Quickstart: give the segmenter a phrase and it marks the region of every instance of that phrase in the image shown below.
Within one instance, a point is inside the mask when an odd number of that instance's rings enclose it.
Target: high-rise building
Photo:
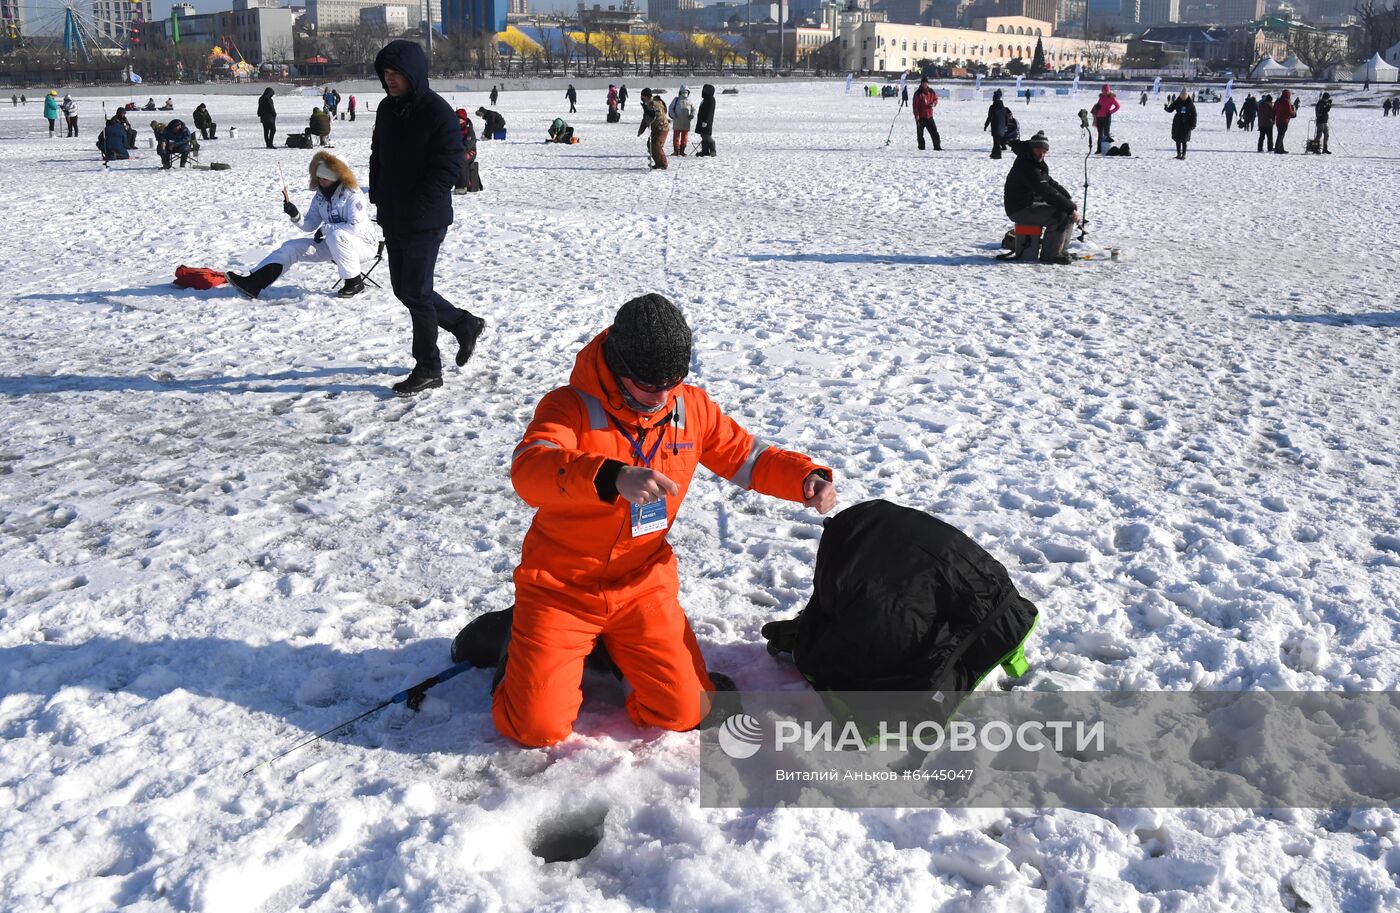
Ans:
[[[1219,6],[1221,25],[1236,25],[1254,21],[1262,18],[1265,10],[1265,0],[1221,0]]]
[[[1140,7],[1142,0],[1088,0],[1088,27],[1091,32],[1105,27],[1117,30],[1124,30],[1135,26],[1140,20],[1141,11]]]
[[[152,7],[151,0],[93,0],[92,15],[94,25],[99,35],[112,40],[124,46],[128,45],[133,35],[133,24],[136,24],[136,36],[144,23],[152,19]]]
[[[685,12],[698,9],[702,4],[697,0],[649,0],[648,9],[648,19],[654,22],[671,23],[679,20]]]
[[[323,33],[353,31],[361,23],[361,9],[383,5],[386,0],[307,0],[305,20],[316,32]],[[398,3],[409,8],[407,19],[411,27],[417,26],[426,16],[431,15],[434,25],[440,25],[444,19],[444,0],[429,0],[426,4],[421,0]]]
[[[1181,21],[1180,12],[1180,0],[1142,0],[1140,24],[1147,26],[1169,24]]]
[[[1058,0],[999,0],[997,15],[1002,16],[1018,16],[1054,23],[1058,21],[1057,16]]]
[[[889,22],[895,23],[917,25],[929,25],[933,17],[933,10],[934,0],[885,0],[881,8],[886,14]]]
[[[514,15],[527,15],[529,12],[529,7],[528,0],[509,0],[508,5],[508,13]]]
[[[442,30],[449,36],[459,34],[473,35],[494,34],[505,31],[508,8],[507,0],[442,0]]]

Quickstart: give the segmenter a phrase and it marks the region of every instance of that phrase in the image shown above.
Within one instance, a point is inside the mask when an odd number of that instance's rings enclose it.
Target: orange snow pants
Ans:
[[[634,724],[678,731],[693,729],[709,710],[708,692],[715,690],[692,630],[678,601],[674,557],[663,567],[653,567],[640,585],[592,589],[548,586],[525,582],[517,572],[515,610],[504,675],[493,696],[493,718],[498,732],[526,746],[537,747],[559,742],[570,734],[582,702],[581,682],[585,660],[599,637],[631,688],[625,707]]]

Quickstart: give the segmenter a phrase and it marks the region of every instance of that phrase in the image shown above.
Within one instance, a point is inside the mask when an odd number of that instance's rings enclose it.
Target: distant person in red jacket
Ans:
[[[481,191],[483,187],[479,173],[479,165],[477,155],[477,140],[473,124],[465,108],[458,108],[455,112],[458,118],[459,130],[464,148],[463,170],[454,189],[454,194],[462,194]]]
[[[1291,95],[1291,90],[1285,88],[1274,105],[1274,134],[1273,152],[1286,155],[1287,151],[1284,147],[1284,138],[1289,123],[1296,114]]]
[[[933,113],[938,101],[936,94],[925,77],[914,94],[913,101],[913,112],[916,122],[916,136],[919,150],[925,150],[924,134],[926,130],[930,137],[935,151],[942,151],[941,140],[934,119]]]

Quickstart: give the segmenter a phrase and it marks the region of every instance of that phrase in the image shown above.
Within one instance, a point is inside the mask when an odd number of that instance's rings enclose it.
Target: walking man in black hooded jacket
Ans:
[[[257,115],[261,123],[266,147],[270,149],[274,148],[277,113],[273,99],[274,91],[271,87],[267,87],[259,99],[257,107]]]
[[[432,288],[438,250],[453,219],[452,191],[460,176],[465,157],[457,117],[449,103],[429,88],[427,59],[421,47],[414,41],[394,40],[378,53],[374,66],[388,96],[377,110],[370,157],[370,197],[385,237],[393,292],[409,311],[412,321],[414,367],[408,377],[392,386],[396,396],[407,397],[442,385],[442,363],[437,344],[438,328],[451,332],[458,340],[457,366],[467,364],[486,321],[452,305]]]

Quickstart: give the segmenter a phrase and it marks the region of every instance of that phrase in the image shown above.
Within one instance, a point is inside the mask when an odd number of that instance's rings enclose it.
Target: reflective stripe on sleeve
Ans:
[[[560,444],[549,441],[538,440],[524,443],[517,447],[512,455],[512,462],[527,450],[540,447],[562,449]]]
[[[756,463],[761,454],[770,447],[759,440],[755,439],[748,457],[731,478],[733,483],[745,489],[751,489],[753,472]]]
[[[591,394],[576,387],[569,387],[584,403],[589,419],[589,430],[594,431],[602,430],[608,427],[608,420],[606,411],[602,402]]]

